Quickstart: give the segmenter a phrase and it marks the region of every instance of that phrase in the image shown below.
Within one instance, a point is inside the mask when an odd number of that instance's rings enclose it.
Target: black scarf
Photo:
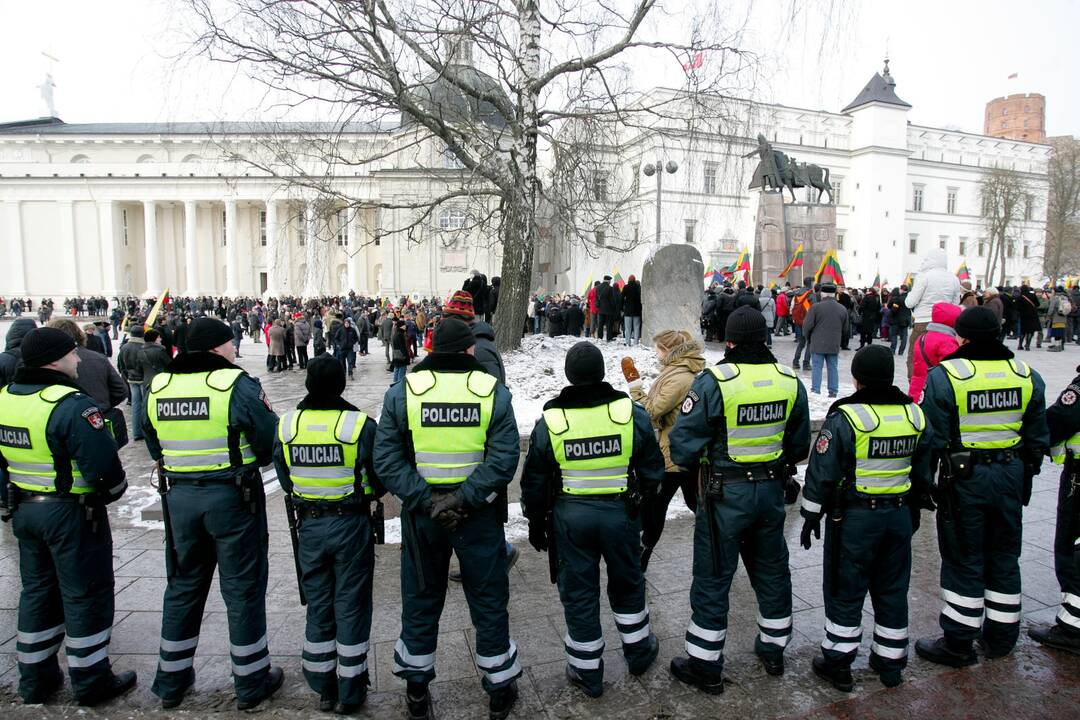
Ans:
[[[726,350],[723,362],[727,363],[758,364],[773,364],[779,362],[763,342],[738,344]]]
[[[841,405],[856,404],[883,404],[896,405],[911,404],[913,399],[894,385],[888,386],[880,386],[864,387],[847,397],[839,399],[830,406],[828,413],[830,414],[839,409]]]
[[[1001,343],[995,340],[993,341],[979,341],[969,342],[960,346],[943,360],[957,359],[978,360],[1008,360],[1014,358],[1014,353]]]
[[[11,384],[38,385],[46,386],[53,385],[61,385],[82,391],[73,379],[59,371],[43,368],[23,366],[19,366],[16,370]]]
[[[552,408],[587,408],[600,406],[628,396],[625,392],[616,390],[608,383],[603,381],[593,384],[570,385],[564,388],[558,396],[547,402],[544,406],[545,410]]]

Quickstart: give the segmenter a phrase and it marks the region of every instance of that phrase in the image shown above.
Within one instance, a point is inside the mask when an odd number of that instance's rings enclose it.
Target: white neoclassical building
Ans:
[[[0,124],[0,296],[154,295],[167,288],[178,294],[316,294],[349,291],[390,296],[413,292],[442,295],[458,287],[471,268],[498,276],[501,258],[497,241],[462,232],[466,211],[451,204],[430,214],[421,233],[385,235],[381,229],[409,223],[399,210],[337,211],[319,196],[273,178],[242,159],[271,147],[301,147],[313,139],[333,135],[338,153],[377,161],[337,164],[329,181],[345,197],[400,205],[433,197],[461,182],[462,168],[433,142],[416,142],[419,131],[407,123],[338,125],[253,123],[67,124],[55,118]],[[746,189],[757,159],[753,154],[758,132],[794,159],[829,167],[836,196],[838,253],[850,285],[869,285],[877,275],[894,285],[917,269],[927,248],[943,248],[953,270],[964,260],[977,280],[985,284],[986,234],[979,216],[978,180],[988,167],[1009,167],[1021,173],[1031,192],[1024,219],[1017,225],[1006,262],[1009,280],[1040,279],[1049,146],[912,124],[886,64],[840,113],[713,97],[724,119],[711,125],[692,122],[693,105],[681,91],[658,89],[646,94],[643,103],[663,102],[670,108],[654,127],[622,128],[593,182],[597,203],[620,194],[634,199],[594,230],[590,248],[568,242],[537,249],[538,283],[549,289],[580,291],[590,276],[639,273],[645,257],[657,243],[689,242],[699,246],[707,263],[726,265],[741,247],[753,248],[758,192]],[[660,234],[655,231],[657,184],[641,170],[657,160],[679,164],[675,174],[664,174]]]

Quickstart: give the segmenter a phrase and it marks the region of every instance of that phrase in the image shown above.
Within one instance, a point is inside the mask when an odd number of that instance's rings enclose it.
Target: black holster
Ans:
[[[374,509],[371,513],[371,522],[374,539],[377,545],[385,544],[385,514],[384,505],[381,501],[376,500]]]

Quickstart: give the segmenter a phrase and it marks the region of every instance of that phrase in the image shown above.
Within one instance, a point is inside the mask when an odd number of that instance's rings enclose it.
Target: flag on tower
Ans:
[[[815,278],[815,282],[821,282],[823,278],[830,277],[836,285],[844,285],[844,281],[841,267],[835,251],[831,249],[826,252]]]
[[[803,243],[800,243],[795,251],[792,259],[783,271],[779,275],[779,277],[784,278],[793,270],[804,265],[804,247]]]
[[[958,279],[961,281],[968,281],[972,278],[969,270],[966,264],[966,262],[962,262],[958,269],[956,274]]]

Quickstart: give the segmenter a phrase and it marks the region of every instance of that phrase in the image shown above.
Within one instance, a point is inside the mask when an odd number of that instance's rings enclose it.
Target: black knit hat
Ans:
[[[764,343],[769,338],[765,320],[761,312],[752,306],[744,305],[735,310],[728,318],[725,328],[725,340],[736,344],[756,342]]]
[[[328,354],[323,354],[309,361],[306,374],[305,386],[310,396],[324,397],[339,397],[344,392],[346,385],[345,368],[339,360]]]
[[[433,351],[439,353],[455,353],[464,351],[475,344],[475,339],[469,326],[462,320],[452,317],[446,317],[435,328],[433,334]]]
[[[227,325],[218,319],[210,317],[201,317],[196,319],[188,326],[187,335],[187,350],[191,352],[209,351],[233,340],[233,333]]]
[[[602,353],[593,343],[582,341],[573,345],[566,355],[565,364],[565,374],[571,384],[576,385],[596,384],[603,381],[605,373],[605,365]]]
[[[835,294],[837,291],[837,287],[834,283],[830,282],[826,282],[820,286],[820,292],[828,294]]]
[[[41,367],[62,358],[76,348],[76,343],[69,335],[54,327],[40,327],[32,330],[26,334],[21,343],[21,355],[23,363],[29,367]]]
[[[894,377],[894,359],[893,354],[889,348],[883,345],[869,345],[857,351],[853,358],[851,366],[852,376],[864,386],[892,386]]]
[[[1001,324],[997,317],[990,308],[983,306],[972,306],[963,311],[956,320],[955,329],[960,337],[973,341],[996,341],[1000,332]]]

